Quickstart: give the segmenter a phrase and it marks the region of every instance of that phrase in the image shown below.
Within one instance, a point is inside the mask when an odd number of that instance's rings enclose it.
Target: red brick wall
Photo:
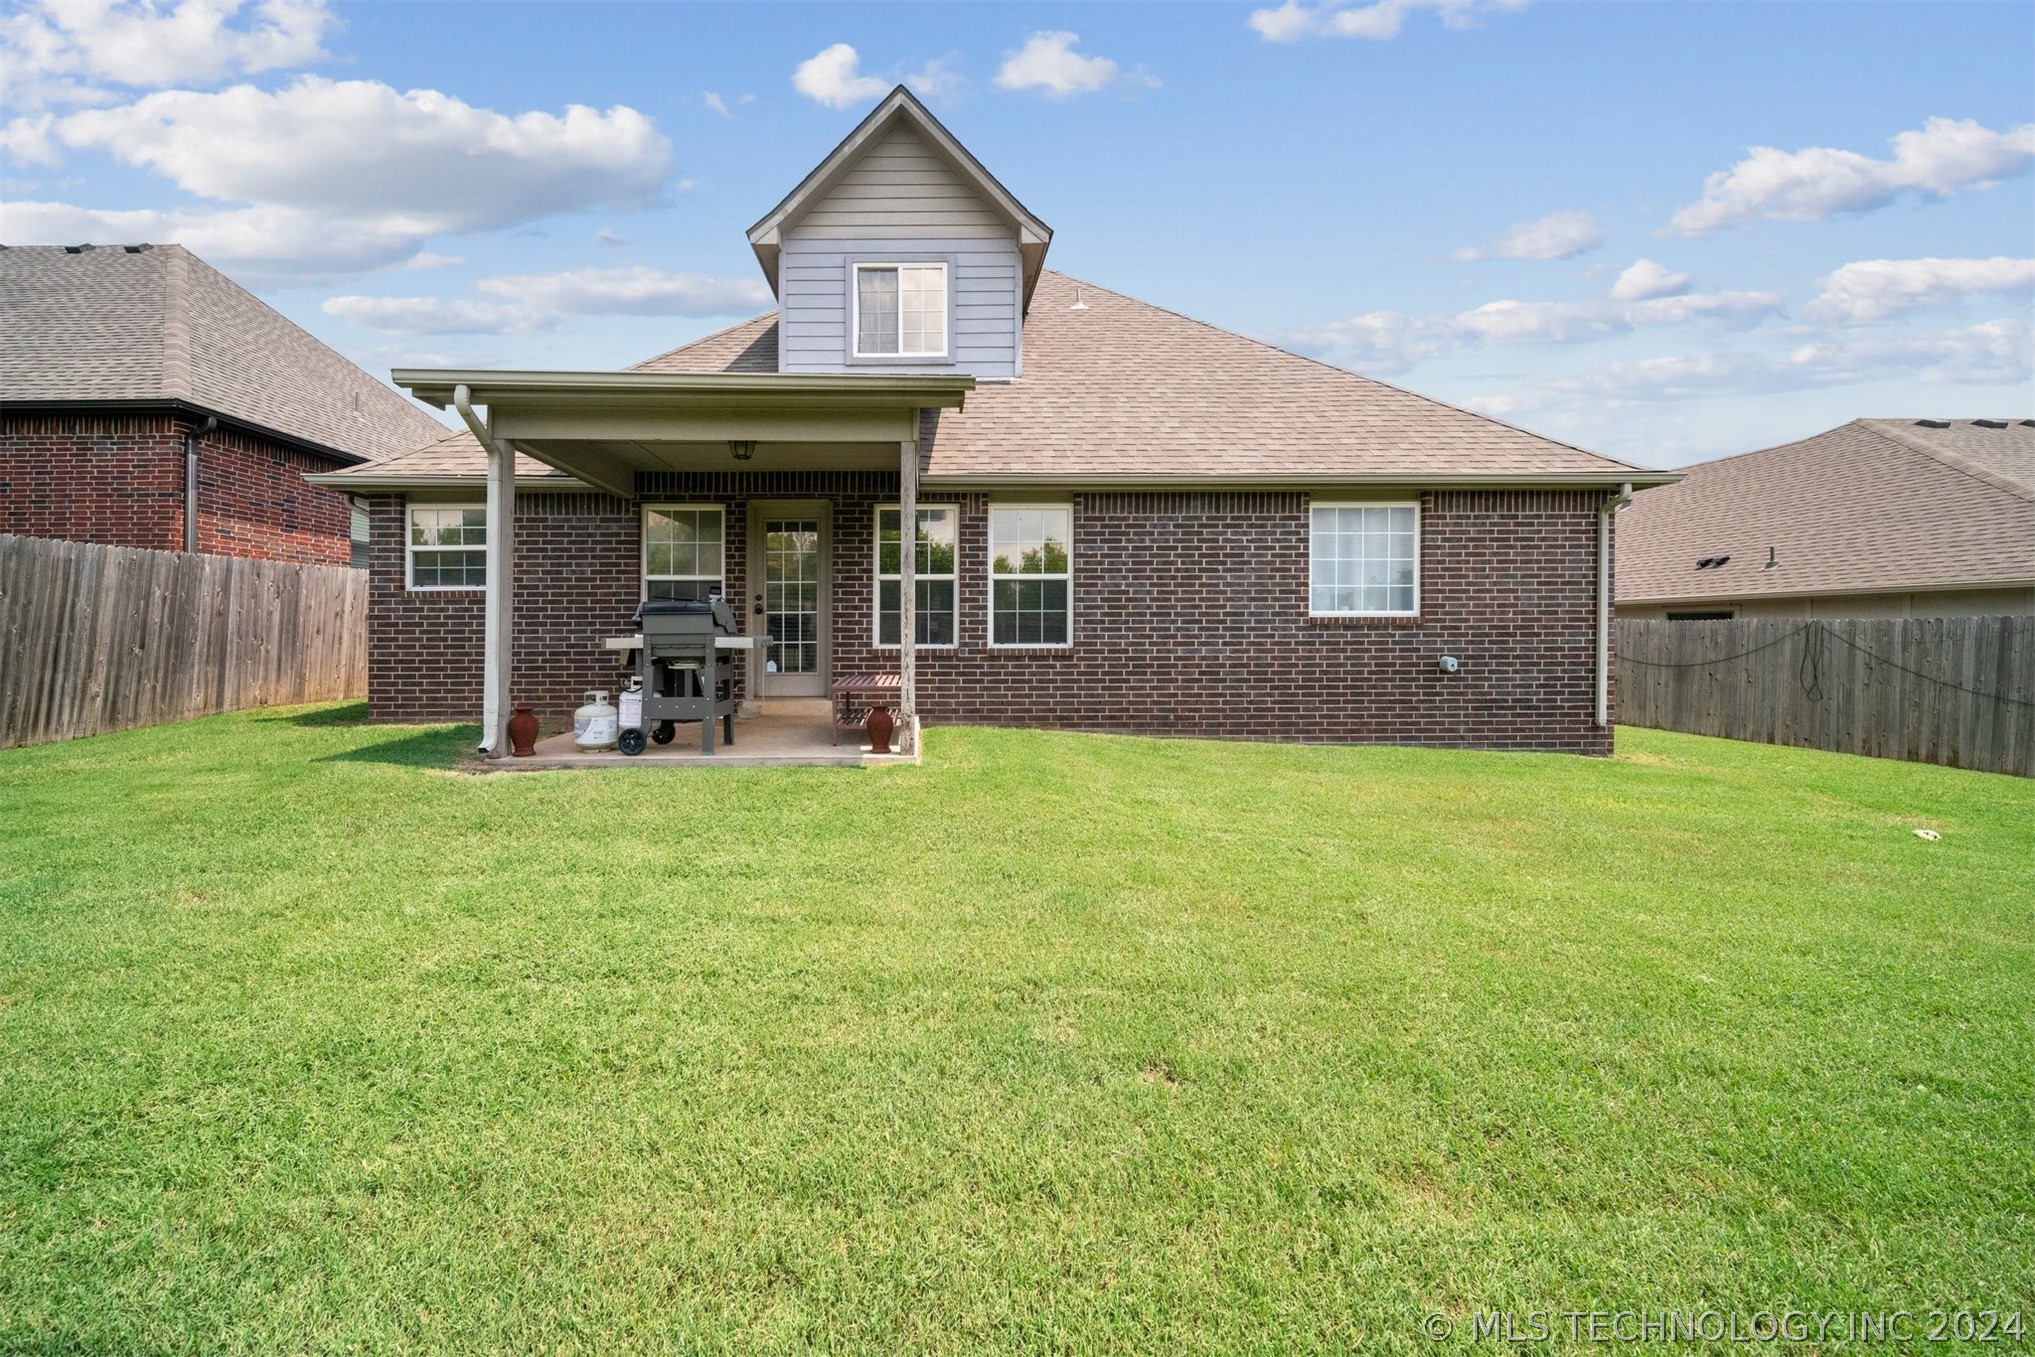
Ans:
[[[73,414],[21,412],[0,416],[0,532],[177,551],[184,543],[184,437],[194,421],[170,414]],[[258,436],[222,427],[200,440],[199,551],[306,563],[346,565],[349,558],[349,510],[341,493],[305,483],[303,473],[332,470],[337,463]]]
[[[919,652],[920,708],[926,720],[1253,739],[1403,743],[1609,753],[1610,733],[1594,726],[1595,491],[1447,491],[1423,493],[1421,617],[1411,620],[1310,620],[1307,614],[1307,497],[1299,492],[1075,494],[1075,644],[1067,650],[989,650],[987,643],[987,498],[926,491],[923,502],[960,504],[960,646]],[[623,625],[640,597],[637,506],[602,495],[519,497],[517,699],[553,719],[569,713],[586,687],[612,686],[615,671],[597,642]],[[474,719],[480,703],[480,594],[407,594],[403,586],[401,498],[376,499],[370,695],[377,720]],[[729,591],[747,609],[747,498],[826,498],[833,506],[832,662],[836,673],[895,668],[895,652],[873,649],[871,555],[875,504],[896,501],[894,475],[819,474],[645,478],[644,499],[719,503],[727,509]],[[1460,674],[1441,675],[1435,662],[1446,653],[1463,661]]]

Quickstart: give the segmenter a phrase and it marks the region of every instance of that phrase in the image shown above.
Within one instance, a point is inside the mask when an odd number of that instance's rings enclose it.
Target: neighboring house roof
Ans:
[[[1656,485],[1668,477],[1578,449],[1212,326],[1047,270],[1023,328],[1024,376],[1009,383],[983,382],[962,409],[930,417],[924,469],[928,478],[1144,483],[1172,480],[1322,481],[1339,477],[1368,481],[1614,480]],[[776,317],[766,315],[643,362],[632,370],[659,372],[771,371],[776,361]]]
[[[179,245],[132,247],[0,247],[0,403],[43,407],[185,405],[347,459],[374,459],[415,448],[445,431],[428,413],[298,327]]]
[[[1860,420],[1805,440],[1688,467],[1685,481],[1640,493],[1617,521],[1617,594],[1619,603],[1655,603],[2018,585],[2035,581],[2035,420]],[[1723,565],[1697,569],[1700,560],[1728,557]]]
[[[933,150],[979,198],[1004,219],[1014,234],[1024,269],[1024,297],[1029,305],[1053,232],[992,175],[904,85],[896,86],[788,195],[748,231],[749,240],[775,294],[779,294],[779,257],[784,231],[794,229],[801,215],[825,199],[831,190],[854,171],[859,162],[890,135],[905,127]]]

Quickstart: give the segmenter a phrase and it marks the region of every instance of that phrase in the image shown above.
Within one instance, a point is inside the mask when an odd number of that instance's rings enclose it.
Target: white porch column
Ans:
[[[919,469],[918,443],[915,436],[900,442],[900,705],[897,724],[900,751],[910,755],[918,752],[918,724],[915,683],[916,607],[916,505]],[[916,431],[919,415],[913,411],[913,424]]]
[[[510,751],[505,726],[512,713],[513,595],[513,561],[515,513],[514,452],[506,443],[491,436],[484,441],[488,454],[486,502],[486,580],[484,640],[483,748],[491,759],[503,757]]]

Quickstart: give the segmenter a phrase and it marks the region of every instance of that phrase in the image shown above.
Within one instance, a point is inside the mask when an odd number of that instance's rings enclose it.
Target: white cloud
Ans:
[[[1502,259],[1556,261],[1570,258],[1595,248],[1601,243],[1602,237],[1591,214],[1585,211],[1556,212],[1543,218],[1514,225],[1486,246],[1458,248],[1453,257],[1459,261]]]
[[[581,269],[554,273],[489,277],[474,283],[475,289],[501,301],[481,301],[419,297],[334,296],[323,304],[324,312],[365,328],[396,335],[488,333],[506,335],[526,335],[556,331],[569,316],[626,315],[702,317],[749,313],[770,303],[769,289],[759,281],[667,272],[645,267]]]
[[[336,82],[309,76],[273,93],[242,85],[214,93],[168,90],[120,107],[76,112],[54,121],[47,136],[69,148],[102,150],[124,163],[154,171],[190,194],[231,206],[118,213],[57,203],[9,203],[4,210],[11,237],[26,243],[66,243],[81,239],[173,240],[260,280],[331,278],[399,263],[436,235],[501,229],[560,212],[597,206],[636,208],[655,203],[670,167],[670,145],[650,119],[628,107],[503,115],[428,89],[401,92],[375,81]]]
[[[603,227],[595,231],[592,238],[596,244],[605,247],[619,247],[626,246],[632,243],[627,237],[612,229]]]
[[[1254,10],[1247,24],[1266,41],[1286,43],[1314,37],[1345,37],[1384,41],[1398,36],[1409,13],[1432,10],[1449,29],[1474,28],[1483,12],[1522,8],[1528,0],[1376,0],[1372,3],[1357,5],[1326,3],[1309,6],[1294,0],[1286,0],[1277,7]]]
[[[856,49],[848,43],[836,43],[807,59],[796,68],[792,82],[796,91],[826,106],[840,109],[884,95],[891,87],[885,80],[859,73],[860,58]]]
[[[124,0],[30,0],[0,21],[0,61],[7,69],[8,103],[31,106],[46,102],[103,102],[101,85],[158,89],[173,84],[209,84],[228,77],[302,65],[326,57],[321,41],[337,22],[321,0],[181,0],[177,3]]]
[[[1804,311],[1812,320],[1843,325],[1867,324],[1900,312],[1951,304],[1973,296],[2035,293],[2035,258],[1937,258],[1864,260],[1845,264],[1821,280],[1823,291]]]
[[[1640,258],[1619,274],[1611,289],[1612,299],[1622,301],[1638,301],[1679,295],[1689,290],[1692,280],[1690,273],[1671,273],[1662,265],[1650,259]]]
[[[2026,172],[2035,156],[2035,123],[1996,133],[1974,121],[1931,118],[1921,129],[1902,132],[1892,139],[1893,158],[1879,161],[1852,151],[1815,147],[1789,153],[1772,147],[1752,147],[1744,161],[1707,177],[1702,199],[1677,211],[1664,234],[1704,236],[1729,226],[1753,220],[1820,221],[1839,214],[1867,212],[1887,205],[1909,192],[1940,198]]]
[[[997,87],[1012,91],[1037,90],[1058,99],[1121,85],[1155,88],[1161,83],[1141,67],[1125,72],[1113,58],[1084,55],[1074,50],[1080,37],[1069,31],[1044,31],[1032,33],[1021,48],[1008,52],[993,82]]]
[[[475,284],[478,291],[510,299],[544,314],[685,316],[691,317],[745,314],[771,304],[771,292],[761,280],[718,278],[700,274],[674,273],[640,267],[589,268],[550,273],[485,278]]]
[[[0,153],[13,165],[38,165],[53,168],[62,164],[62,153],[54,138],[55,117],[49,113],[30,117],[17,117],[0,126]]]
[[[933,59],[917,72],[906,76],[904,82],[921,97],[930,100],[950,99],[960,93],[964,82],[959,70],[960,58],[956,53],[944,57]]]
[[[701,93],[701,103],[709,110],[725,118],[733,118],[735,114],[734,110],[754,102],[756,96],[752,93],[745,93],[731,98],[714,91],[708,90]]]
[[[1633,301],[1532,302],[1500,299],[1459,313],[1412,317],[1395,312],[1375,312],[1345,320],[1272,332],[1271,341],[1357,367],[1396,372],[1418,361],[1491,344],[1578,343],[1649,329],[1705,322],[1730,328],[1748,328],[1778,313],[1783,299],[1776,293],[1744,291],[1659,297]]]
[[[390,298],[349,295],[329,298],[321,304],[324,312],[355,325],[385,333],[401,335],[436,335],[482,333],[527,335],[557,328],[558,321],[517,306],[420,297]]]
[[[2021,321],[1999,320],[1955,330],[1834,340],[1802,345],[1779,358],[1744,352],[1708,352],[1620,362],[1546,383],[1548,389],[1562,396],[1594,403],[1634,404],[1715,396],[1750,396],[1808,389],[1877,384],[1914,377],[1931,384],[2017,384],[2035,377],[2035,330]]]

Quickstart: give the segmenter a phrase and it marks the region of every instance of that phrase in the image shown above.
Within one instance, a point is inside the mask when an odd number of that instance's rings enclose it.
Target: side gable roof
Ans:
[[[1808,439],[1688,467],[1682,483],[1641,492],[1618,520],[1618,600],[1625,604],[2017,585],[2035,581],[2035,421],[1858,420]],[[1728,555],[1725,565],[1697,571],[1696,561]]]
[[[1417,483],[1546,482],[1662,484],[1678,475],[1647,470],[1579,449],[1188,318],[1052,271],[1044,271],[1024,331],[1026,374],[1015,382],[978,384],[963,409],[930,416],[923,452],[927,478],[1007,483],[1150,484],[1171,482],[1322,483],[1338,480]],[[776,316],[765,315],[643,362],[636,370],[666,372],[771,370],[775,364]]]
[[[784,232],[855,167],[865,153],[901,122],[913,129],[990,207],[1009,222],[1016,237],[1024,270],[1024,298],[1028,307],[1053,235],[1051,228],[1024,207],[904,85],[896,86],[793,190],[747,231],[749,240],[774,293],[779,289],[778,259]]]
[[[180,402],[333,454],[336,460],[373,460],[443,436],[444,428],[425,411],[316,339],[179,245],[137,247],[0,247],[0,402],[51,406]]]

